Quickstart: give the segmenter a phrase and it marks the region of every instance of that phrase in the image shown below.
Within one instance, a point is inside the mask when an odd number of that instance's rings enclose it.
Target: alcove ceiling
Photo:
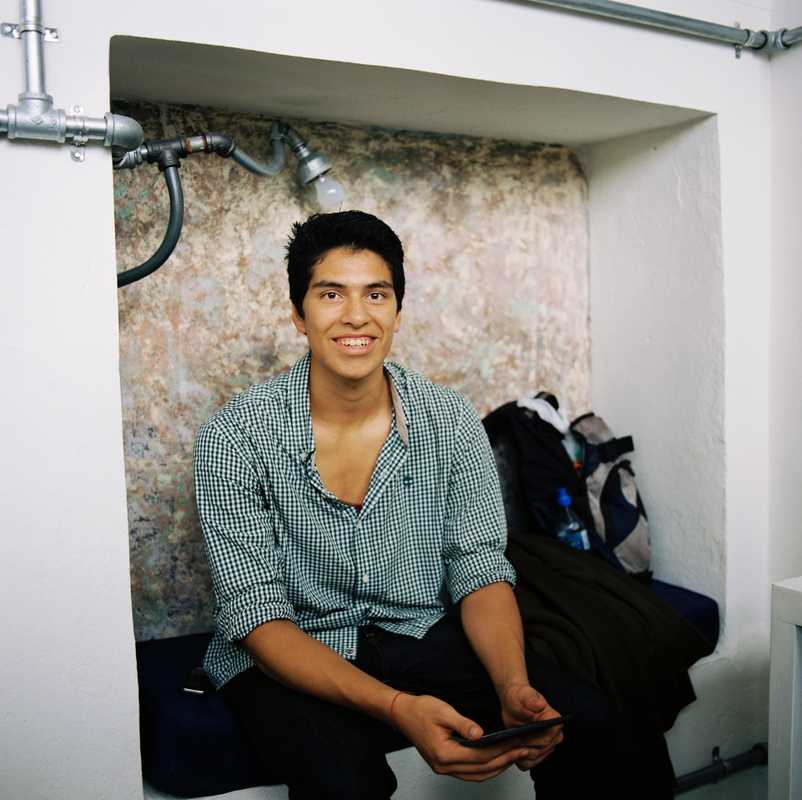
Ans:
[[[579,146],[710,116],[704,111],[559,89],[492,82],[401,69],[304,58],[200,44],[115,35],[111,41],[110,74],[112,98],[198,105],[276,116],[439,133],[452,133]]]

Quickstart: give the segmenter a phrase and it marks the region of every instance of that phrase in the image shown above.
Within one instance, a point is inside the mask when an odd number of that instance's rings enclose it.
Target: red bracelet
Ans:
[[[402,694],[406,694],[405,692],[398,690],[391,701],[389,711],[389,719],[391,724],[397,729],[397,726],[393,718],[393,711],[394,705],[398,697]]]

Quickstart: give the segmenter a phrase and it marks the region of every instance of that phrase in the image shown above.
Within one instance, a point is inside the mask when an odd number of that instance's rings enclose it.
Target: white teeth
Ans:
[[[367,346],[370,342],[370,338],[340,338],[338,341],[342,344],[348,347],[358,347]]]

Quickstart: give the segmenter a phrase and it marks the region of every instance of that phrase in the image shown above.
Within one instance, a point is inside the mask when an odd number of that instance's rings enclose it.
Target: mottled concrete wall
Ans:
[[[453,136],[429,135],[290,120],[309,141],[328,155],[348,193],[347,206],[378,214],[398,232],[406,249],[407,286],[402,325],[394,346],[394,359],[468,395],[481,414],[529,390],[551,388],[571,413],[588,409],[590,382],[586,181],[572,151],[562,147]],[[181,170],[186,200],[185,230],[174,255],[158,273],[120,291],[120,361],[129,510],[133,604],[137,639],[163,637],[210,629],[212,616],[210,585],[194,505],[191,465],[193,439],[198,426],[233,394],[284,369],[304,352],[304,341],[290,324],[283,248],[291,224],[317,209],[295,182],[292,167],[276,178],[262,179],[219,157],[200,155],[184,161]],[[132,266],[149,257],[161,241],[169,209],[163,179],[155,166],[114,174],[118,270]],[[212,130],[228,132],[247,153],[263,158],[270,121],[262,117],[197,108],[115,102],[114,110],[138,118],[150,138]]]

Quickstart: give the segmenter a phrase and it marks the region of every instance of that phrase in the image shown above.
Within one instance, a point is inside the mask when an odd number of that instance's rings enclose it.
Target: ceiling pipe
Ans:
[[[723,25],[706,21],[659,11],[639,6],[607,0],[520,0],[526,4],[545,6],[578,12],[694,36],[733,45],[739,48],[774,51],[783,50],[802,40],[802,27],[790,30],[782,29],[775,31],[754,31],[749,29]]]
[[[802,26],[789,30],[786,29],[781,31],[781,41],[787,48],[802,41]]]

